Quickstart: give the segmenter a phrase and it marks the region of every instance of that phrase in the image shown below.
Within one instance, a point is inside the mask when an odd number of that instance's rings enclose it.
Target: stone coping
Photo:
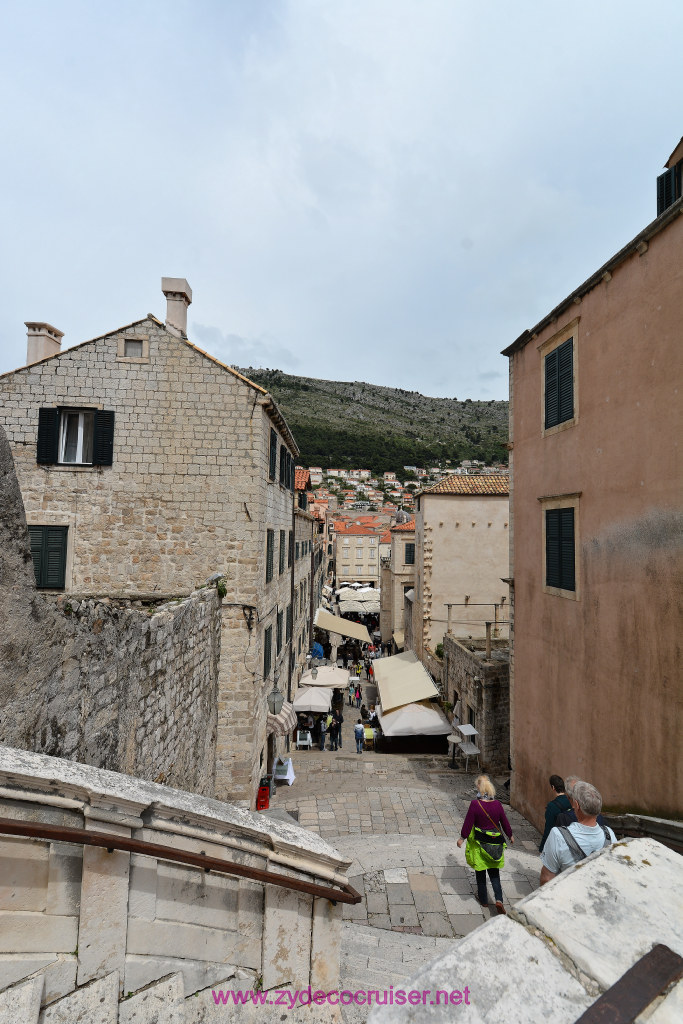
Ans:
[[[312,871],[316,862],[327,873],[331,870],[344,874],[350,861],[319,836],[287,822],[265,817],[235,805],[80,763],[0,745],[0,786],[8,790],[16,790],[45,798],[38,803],[50,803],[44,795],[54,798],[55,805],[80,807],[87,817],[136,827],[154,827],[155,822],[164,822],[170,832],[176,823],[180,835],[186,827],[208,830],[224,835],[226,839],[240,837],[257,845],[251,852],[265,854],[270,851],[308,862],[303,870]],[[16,799],[23,799],[19,791]]]

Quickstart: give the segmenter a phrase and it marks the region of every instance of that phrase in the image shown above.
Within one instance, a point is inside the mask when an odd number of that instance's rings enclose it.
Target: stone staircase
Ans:
[[[239,971],[215,986],[185,996],[183,974],[174,973],[119,1000],[119,977],[117,971],[87,984],[41,1009],[44,979],[40,974],[0,992],[0,1024],[220,1024],[254,1024],[258,1022],[281,1022],[285,1013],[290,1024],[340,1024],[341,1019],[338,1008],[326,1006],[289,1008],[291,1004],[275,1005],[275,993],[261,993],[264,1004],[251,1002],[250,994],[257,982],[252,972]],[[215,1001],[214,992],[223,992],[230,1002]],[[233,1002],[230,992],[244,996],[249,1002]]]

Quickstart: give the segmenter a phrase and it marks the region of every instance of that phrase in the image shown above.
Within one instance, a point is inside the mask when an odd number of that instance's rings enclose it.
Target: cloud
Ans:
[[[223,332],[217,327],[192,322],[190,337],[199,339],[200,345],[228,365],[239,367],[272,368],[279,368],[291,373],[298,373],[301,361],[287,348],[262,338],[246,338],[236,334]]]

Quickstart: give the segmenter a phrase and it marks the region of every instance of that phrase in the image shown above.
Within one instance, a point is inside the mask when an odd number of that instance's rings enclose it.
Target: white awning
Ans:
[[[414,601],[415,593],[414,589],[410,587],[410,589],[404,592],[404,598],[412,602]]]
[[[401,706],[438,695],[438,691],[430,676],[413,651],[409,651],[375,661],[373,667],[378,688],[379,700],[384,713]]]
[[[378,716],[383,734],[388,737],[427,735],[448,735],[451,731],[451,726],[440,708],[419,703],[410,703],[390,712],[386,713],[382,709],[378,709]]]
[[[324,665],[317,668],[317,677],[313,678],[313,670],[308,670],[303,674],[299,683],[299,687],[320,687],[345,689],[348,684],[348,674],[347,670],[340,668],[335,665]]]
[[[274,734],[280,736],[284,736],[288,734],[293,730],[297,723],[297,716],[292,704],[285,701],[278,715],[273,715],[269,712],[267,716],[266,735]]]
[[[393,635],[393,639],[398,649],[401,650],[403,649],[405,641],[404,632],[403,630],[396,630]]]
[[[362,643],[370,643],[371,641],[366,627],[360,624],[351,622],[324,610],[325,609],[319,608],[315,617],[314,624],[320,628],[344,636],[358,640]]]
[[[306,712],[323,713],[330,710],[332,695],[332,690],[328,688],[323,688],[309,687],[299,692],[293,703],[294,712]]]

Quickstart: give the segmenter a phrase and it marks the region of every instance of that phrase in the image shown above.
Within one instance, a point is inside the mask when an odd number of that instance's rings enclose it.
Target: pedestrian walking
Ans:
[[[459,848],[467,840],[466,855],[467,862],[475,871],[479,903],[483,907],[488,907],[487,873],[493,889],[496,909],[499,914],[505,914],[499,871],[504,865],[505,836],[514,844],[511,828],[502,805],[495,797],[495,788],[487,775],[480,775],[476,781],[477,797],[471,801],[457,844]]]
[[[551,789],[552,797],[551,801],[546,805],[545,814],[545,827],[539,847],[539,851],[542,852],[551,829],[554,827],[557,818],[560,813],[566,812],[571,810],[571,805],[567,795],[563,778],[557,775],[551,775],[549,779],[549,784]]]
[[[320,718],[320,736],[319,747],[321,751],[325,751],[325,743],[327,728],[326,715],[322,714]]]
[[[350,680],[348,687],[348,703],[351,708],[355,699],[356,683],[354,680]]]
[[[551,829],[540,858],[542,866],[540,877],[541,886],[576,863],[598,850],[617,841],[614,832],[606,826],[599,824],[597,820],[602,808],[602,796],[595,787],[585,781],[576,781],[573,787],[570,801],[576,820],[567,826],[555,826]]]
[[[362,689],[359,682],[356,687],[355,695],[356,705],[357,708],[360,709],[362,700]]]
[[[354,727],[354,735],[356,742],[357,753],[361,754],[363,751],[365,731],[361,719],[359,719]]]
[[[334,716],[337,726],[337,741],[339,749],[342,749],[342,727],[344,720],[344,718],[340,708],[334,712]]]
[[[339,727],[338,722],[334,715],[332,715],[328,723],[328,730],[330,741],[330,750],[335,752],[338,748],[338,737]]]

